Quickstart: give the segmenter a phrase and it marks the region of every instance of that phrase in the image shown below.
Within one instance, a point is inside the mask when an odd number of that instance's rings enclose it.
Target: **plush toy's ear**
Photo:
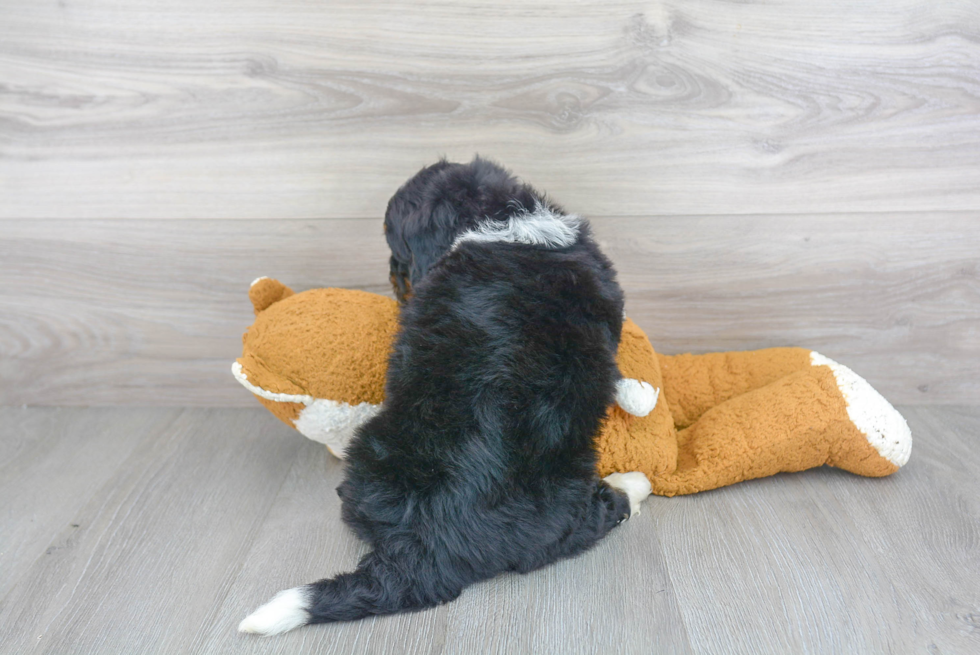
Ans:
[[[266,277],[260,277],[252,282],[249,291],[249,297],[253,305],[255,316],[275,303],[294,294],[292,289],[276,280]]]

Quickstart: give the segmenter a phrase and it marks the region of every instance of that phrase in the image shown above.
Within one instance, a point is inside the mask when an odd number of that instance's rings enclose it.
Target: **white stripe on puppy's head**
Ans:
[[[539,203],[533,212],[522,211],[502,222],[487,221],[476,228],[460,235],[453,244],[452,250],[456,249],[460,243],[467,241],[486,242],[504,242],[543,246],[549,248],[563,248],[573,245],[578,238],[581,219],[577,216],[558,214]]]

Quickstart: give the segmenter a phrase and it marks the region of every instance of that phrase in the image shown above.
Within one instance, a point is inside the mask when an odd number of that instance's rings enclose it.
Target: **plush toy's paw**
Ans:
[[[910,429],[900,413],[864,379],[845,366],[814,351],[811,354],[811,363],[815,366],[825,365],[831,369],[847,407],[847,413],[853,424],[866,438],[869,444],[885,459],[896,467],[901,467],[909,460],[912,442]]]
[[[626,473],[614,473],[607,476],[603,479],[608,485],[623,492],[628,496],[630,503],[630,515],[631,517],[640,513],[640,503],[651,494],[651,485],[646,475],[641,472],[630,472]]]
[[[649,383],[629,378],[621,378],[617,384],[616,395],[616,403],[625,411],[633,416],[646,417],[655,407],[661,390],[653,388]]]

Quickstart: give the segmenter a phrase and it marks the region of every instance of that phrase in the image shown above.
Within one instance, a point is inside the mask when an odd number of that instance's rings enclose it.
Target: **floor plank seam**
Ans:
[[[221,597],[215,604],[215,614],[219,615],[227,602],[228,598],[240,577],[251,553],[255,546],[255,540],[262,527],[275,507],[284,487],[302,455],[303,447],[297,449],[289,468],[285,472],[275,493],[272,497],[266,510],[262,515],[261,520],[256,520],[249,532],[249,539],[248,548],[243,551],[235,572],[233,576],[229,576],[229,582]],[[256,599],[256,607],[263,602],[263,599]],[[206,631],[200,638],[207,639]],[[198,647],[203,647],[204,643],[198,643]]]

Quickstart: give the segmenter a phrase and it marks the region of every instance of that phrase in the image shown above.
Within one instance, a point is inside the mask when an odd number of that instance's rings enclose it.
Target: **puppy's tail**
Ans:
[[[282,591],[242,621],[238,628],[239,632],[259,634],[268,636],[285,632],[301,626],[316,623],[354,620],[377,614],[387,614],[407,609],[421,608],[429,603],[410,603],[407,586],[399,582],[397,575],[373,553],[369,553],[354,572],[342,574],[337,577]]]

